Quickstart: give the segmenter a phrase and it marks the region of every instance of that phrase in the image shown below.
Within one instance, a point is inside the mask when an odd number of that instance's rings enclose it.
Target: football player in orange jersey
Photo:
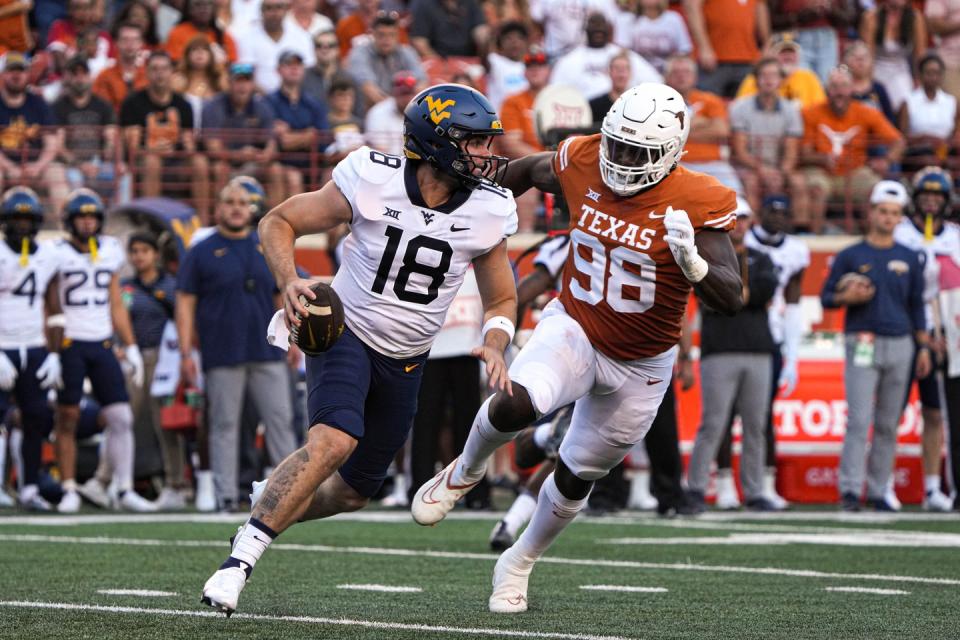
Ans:
[[[712,177],[677,167],[692,123],[683,99],[672,87],[646,82],[627,91],[610,107],[598,135],[569,138],[554,152],[535,154],[510,163],[504,183],[518,195],[533,187],[564,196],[571,212],[570,251],[563,271],[561,296],[547,306],[533,334],[508,371],[512,386],[487,400],[478,413],[462,455],[416,493],[412,506],[413,518],[422,525],[437,524],[485,473],[488,456],[538,417],[576,401],[572,422],[560,448],[556,471],[543,483],[533,520],[515,544],[501,555],[494,572],[494,588],[488,605],[492,612],[521,612],[527,609],[527,582],[534,563],[585,504],[593,483],[618,464],[649,429],[671,378],[684,310],[692,286],[702,301],[718,311],[733,313],[742,307],[740,273],[734,249],[726,233],[735,226],[736,195]]]

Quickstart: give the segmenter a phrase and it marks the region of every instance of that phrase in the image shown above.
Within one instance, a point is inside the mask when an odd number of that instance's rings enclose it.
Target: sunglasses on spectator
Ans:
[[[337,48],[339,45],[337,41],[332,41],[326,42],[318,41],[314,43],[315,48],[326,49],[330,49]]]
[[[375,17],[378,18],[384,18],[389,19],[395,21],[399,21],[400,16],[397,11],[386,11],[382,10],[378,11]]]

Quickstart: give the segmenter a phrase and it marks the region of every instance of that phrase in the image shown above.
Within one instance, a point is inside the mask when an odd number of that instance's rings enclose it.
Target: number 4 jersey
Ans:
[[[110,286],[114,273],[124,264],[125,256],[121,243],[115,238],[108,236],[97,236],[98,248],[96,255],[80,252],[67,238],[57,243],[60,264],[59,275],[60,279],[59,286],[60,298],[66,320],[65,335],[67,339],[83,341],[100,341],[112,338],[114,332],[110,307]]]
[[[553,161],[571,216],[571,249],[565,265],[560,299],[568,314],[581,325],[595,348],[608,357],[619,360],[634,360],[658,355],[677,343],[691,285],[676,263],[665,240],[664,216],[669,206],[686,211],[697,234],[704,230],[729,231],[736,225],[736,194],[711,176],[678,167],[653,187],[627,198],[617,196],[602,181],[598,160],[601,134],[567,139],[560,145]]]
[[[35,252],[28,255],[26,264],[22,264],[21,254],[12,250],[6,242],[0,242],[0,349],[15,349],[23,347],[37,347],[45,345],[44,328],[44,309],[45,295],[49,282],[56,274],[58,266],[58,252],[52,242],[40,242]]]
[[[510,191],[483,184],[473,190],[458,190],[448,202],[436,208],[425,206],[416,178],[416,164],[362,146],[350,154],[334,168],[333,180],[352,207],[351,234],[345,239],[343,262],[332,284],[344,303],[346,324],[370,347],[392,358],[405,358],[420,354],[429,349],[473,259],[488,252],[517,230],[516,204]]]

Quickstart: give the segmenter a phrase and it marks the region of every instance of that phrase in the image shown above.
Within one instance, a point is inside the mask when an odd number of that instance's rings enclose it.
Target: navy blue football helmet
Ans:
[[[260,220],[267,212],[267,202],[266,193],[263,187],[259,181],[251,176],[242,175],[233,179],[234,183],[238,184],[246,190],[249,195],[253,214],[253,219],[252,223],[255,227]]]
[[[478,136],[497,136],[503,134],[503,128],[495,109],[483,94],[467,86],[456,84],[441,84],[426,89],[412,99],[404,111],[404,154],[408,159],[425,161],[444,173],[457,179],[464,187],[473,188],[482,183],[499,184],[507,167],[508,158],[493,155],[483,156],[466,153],[464,145],[468,139]]]
[[[44,217],[42,206],[38,196],[32,189],[22,186],[16,186],[5,192],[0,203],[0,225],[7,239],[17,245],[23,237],[32,238],[38,232]],[[26,225],[18,221],[26,220]]]
[[[923,214],[919,207],[918,200],[919,195],[923,193],[935,193],[943,196],[942,204],[936,212],[930,212],[934,215],[945,216],[951,212],[953,201],[953,183],[950,174],[938,166],[928,166],[918,171],[913,177],[913,205],[915,213]]]
[[[76,217],[83,215],[94,215],[100,220],[93,235],[98,235],[101,231],[105,215],[105,208],[102,199],[92,190],[88,188],[81,188],[72,192],[68,197],[64,206],[64,221],[67,229],[74,237],[85,241],[89,236],[78,233],[74,223]]]

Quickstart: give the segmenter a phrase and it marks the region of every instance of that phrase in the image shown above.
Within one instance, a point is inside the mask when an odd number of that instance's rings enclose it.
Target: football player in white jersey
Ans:
[[[913,203],[911,216],[905,216],[894,231],[894,241],[926,254],[925,285],[924,295],[928,327],[942,336],[942,326],[936,301],[939,291],[940,262],[960,254],[960,227],[945,220],[953,199],[952,177],[940,167],[928,166],[915,173],[913,184]],[[931,511],[950,511],[952,504],[950,498],[941,491],[940,465],[943,442],[943,416],[937,367],[925,377],[917,380],[923,423],[922,443],[924,478],[924,508]],[[930,344],[940,347],[938,357],[942,360],[942,340],[935,337]]]
[[[36,242],[36,236],[43,219],[43,211],[37,195],[27,187],[15,187],[5,192],[0,203],[0,224],[5,238],[0,245],[0,421],[7,412],[9,399],[12,395],[20,409],[23,434],[21,445],[23,469],[19,499],[20,504],[29,510],[48,511],[52,508],[39,494],[37,482],[41,461],[42,442],[52,428],[52,415],[46,399],[48,389],[60,387],[62,383],[60,358],[57,352],[60,328],[59,304],[54,288],[47,287],[56,275],[58,263],[57,250],[51,242]],[[48,315],[52,337],[49,351],[44,332],[45,319]]]
[[[770,331],[776,346],[773,356],[773,379],[778,383],[772,387],[771,406],[768,413],[766,462],[767,468],[764,478],[763,495],[776,507],[781,510],[787,508],[788,504],[776,491],[776,467],[775,436],[773,428],[773,402],[779,393],[784,397],[790,396],[796,388],[798,381],[798,355],[803,329],[803,316],[800,304],[802,280],[805,270],[810,265],[810,251],[803,241],[787,233],[789,227],[790,201],[786,196],[772,195],[764,199],[757,222],[746,235],[744,241],[747,248],[767,253],[778,270],[778,285],[768,312]]]
[[[202,602],[230,615],[257,560],[275,537],[296,522],[361,509],[378,490],[395,455],[406,440],[414,416],[423,363],[468,268],[472,262],[484,309],[483,343],[473,354],[485,362],[491,386],[510,391],[503,354],[514,334],[516,290],[505,239],[517,230],[516,204],[511,193],[497,185],[507,160],[490,153],[493,137],[502,134],[502,126],[491,104],[482,94],[465,86],[449,84],[430,87],[413,98],[404,112],[404,157],[391,156],[361,146],[334,167],[333,178],[320,191],[294,196],[266,215],[259,228],[265,255],[283,293],[286,323],[298,324],[295,313],[307,314],[298,297],[312,298],[311,282],[296,276],[294,238],[350,223],[342,264],[332,284],[344,304],[346,329],[337,342],[321,356],[306,358],[311,426],[306,445],[281,462],[265,484],[255,483],[252,515],[235,536],[230,556],[203,586]]]
[[[69,235],[58,243],[59,260],[58,289],[65,320],[63,345],[61,351],[64,385],[59,394],[55,428],[57,456],[64,492],[57,511],[72,514],[80,509],[79,493],[98,506],[109,507],[113,501],[108,489],[112,479],[118,505],[127,510],[144,512],[156,510],[155,506],[133,491],[134,440],[133,419],[121,366],[113,350],[114,333],[125,344],[124,359],[132,369],[132,380],[135,385],[143,385],[143,362],[134,338],[128,313],[121,299],[118,270],[125,261],[125,252],[118,239],[100,234],[104,218],[104,205],[98,195],[85,187],[72,192],[64,207],[65,224]],[[85,378],[89,378],[95,398],[101,406],[106,425],[100,463],[95,476],[79,488],[75,479],[76,444],[75,436]]]

